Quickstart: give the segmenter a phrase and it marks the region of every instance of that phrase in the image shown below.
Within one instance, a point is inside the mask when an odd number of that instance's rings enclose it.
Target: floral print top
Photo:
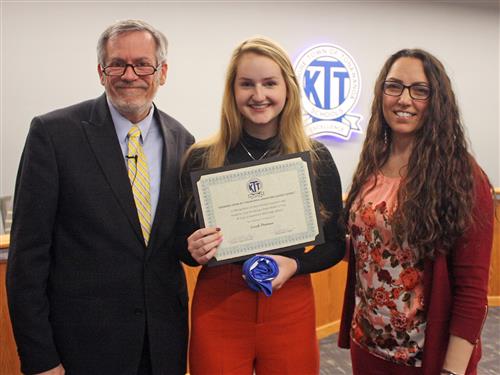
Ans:
[[[421,367],[426,323],[424,311],[423,290],[423,272],[424,264],[414,249],[410,248],[406,242],[400,247],[393,238],[391,230],[391,218],[397,203],[397,194],[401,179],[386,177],[379,173],[377,177],[377,184],[372,190],[365,194],[367,190],[373,186],[373,178],[365,185],[359,196],[364,198],[359,206],[359,199],[354,203],[350,213],[349,223],[352,245],[356,261],[356,304],[351,330],[351,338],[359,345],[374,355],[393,362],[410,366]]]

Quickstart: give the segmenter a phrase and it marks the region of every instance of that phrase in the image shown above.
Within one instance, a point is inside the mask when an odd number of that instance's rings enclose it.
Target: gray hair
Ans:
[[[104,31],[99,38],[97,46],[97,51],[98,63],[103,67],[106,57],[106,45],[109,40],[124,33],[135,31],[145,31],[150,33],[154,39],[156,44],[156,53],[157,65],[166,62],[168,42],[164,34],[146,22],[141,20],[130,19],[115,22]]]

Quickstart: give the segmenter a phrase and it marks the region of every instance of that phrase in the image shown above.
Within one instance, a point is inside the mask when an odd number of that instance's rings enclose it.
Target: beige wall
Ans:
[[[164,31],[170,40],[168,78],[166,86],[160,90],[156,103],[187,126],[198,139],[216,131],[225,69],[232,49],[240,40],[256,34],[272,37],[283,45],[294,59],[306,48],[321,42],[334,43],[346,49],[358,63],[362,78],[362,94],[355,111],[365,116],[360,126],[366,128],[375,76],[388,55],[403,47],[421,47],[429,50],[441,59],[452,77],[474,153],[496,186],[500,186],[499,73],[499,7],[497,1],[376,1],[359,2],[269,2],[201,1],[184,3],[178,2],[63,2],[1,3],[0,195],[12,194],[18,164],[30,120],[35,115],[99,95],[102,91],[96,72],[95,44],[100,32],[113,20],[127,18],[143,18]],[[328,141],[327,145],[332,152],[340,170],[344,191],[347,190],[360,150],[363,135],[354,135],[350,142]]]

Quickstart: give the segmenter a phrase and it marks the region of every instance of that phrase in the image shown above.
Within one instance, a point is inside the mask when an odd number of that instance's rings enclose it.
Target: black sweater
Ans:
[[[314,142],[315,150],[319,158],[315,172],[317,195],[322,207],[330,213],[330,217],[323,224],[325,243],[318,245],[311,251],[304,253],[304,248],[282,252],[281,255],[296,259],[298,266],[297,274],[303,274],[317,272],[330,267],[342,260],[345,250],[345,232],[339,220],[342,210],[342,194],[340,178],[336,166],[328,149],[322,143]],[[187,237],[200,227],[191,213],[181,214],[177,230],[176,246],[180,259],[188,265],[194,266],[199,265],[190,255],[187,249]],[[190,173],[195,170],[199,170],[201,157],[205,150],[199,149],[194,151],[186,162],[181,176],[183,207],[187,198],[192,195],[192,189]],[[243,132],[242,141],[247,149],[255,159],[259,159],[269,149],[277,150],[279,142],[276,137],[265,140],[255,138]],[[239,142],[235,147],[229,150],[226,159],[228,165],[251,161],[252,159]],[[275,155],[277,152],[268,152],[265,157]],[[188,211],[193,212],[193,207]]]

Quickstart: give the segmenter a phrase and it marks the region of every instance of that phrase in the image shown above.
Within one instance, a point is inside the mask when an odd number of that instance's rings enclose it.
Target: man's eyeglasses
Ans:
[[[140,64],[136,65],[130,64],[117,64],[113,63],[113,64],[107,66],[103,68],[103,73],[108,76],[121,76],[125,73],[127,68],[130,66],[134,72],[138,76],[144,76],[153,75],[161,66],[161,64],[156,67],[146,64]]]
[[[412,99],[419,100],[424,100],[428,99],[431,95],[431,89],[429,86],[422,84],[413,84],[408,86],[398,82],[392,81],[384,81],[383,86],[383,90],[384,94],[391,96],[401,96],[405,88],[409,90],[409,94]]]

